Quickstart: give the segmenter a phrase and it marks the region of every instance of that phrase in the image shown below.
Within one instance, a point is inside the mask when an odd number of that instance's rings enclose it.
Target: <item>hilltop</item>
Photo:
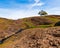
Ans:
[[[32,45],[30,45],[30,48],[37,48],[41,47],[42,48],[42,47],[45,48],[43,47],[47,48],[51,47],[55,47],[58,48],[56,47],[60,48],[60,40],[59,42],[60,38],[60,31],[59,33],[60,29],[59,30],[60,27],[59,26],[55,26],[56,23],[60,22],[60,15],[49,15],[45,16],[39,16],[26,18],[15,20],[8,19],[4,18],[0,18],[0,48],[9,48],[7,47],[12,48],[26,48],[24,47],[29,48],[28,45],[29,47],[29,43],[32,43]],[[39,44],[38,45],[33,43],[37,43],[38,41],[37,40],[39,40]],[[52,41],[51,43],[55,45],[50,45],[49,42]],[[42,41],[41,45],[40,47],[40,42]],[[25,42],[30,42],[28,43],[23,43]],[[37,38],[41,38],[42,39],[37,39]],[[37,34],[35,34],[36,31]],[[34,41],[36,40],[37,42]],[[58,41],[53,41],[56,40]],[[46,43],[46,45],[44,44]],[[39,36],[36,36],[37,35]],[[45,43],[44,42],[45,40]],[[57,43],[54,43],[55,42]],[[33,47],[34,46],[36,47]]]

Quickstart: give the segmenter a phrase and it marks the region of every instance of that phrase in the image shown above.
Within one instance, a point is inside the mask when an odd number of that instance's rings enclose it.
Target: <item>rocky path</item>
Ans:
[[[0,47],[1,48],[60,48],[60,27],[53,27],[49,28],[39,28],[29,29],[25,30],[20,33],[16,34],[15,38],[14,39],[13,43],[11,43],[7,45],[4,47]],[[11,36],[11,38],[12,38],[12,37]]]

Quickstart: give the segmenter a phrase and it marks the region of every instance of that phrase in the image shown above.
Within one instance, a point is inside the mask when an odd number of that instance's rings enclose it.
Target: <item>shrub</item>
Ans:
[[[57,23],[56,22],[54,26],[60,26],[60,22],[59,20]]]

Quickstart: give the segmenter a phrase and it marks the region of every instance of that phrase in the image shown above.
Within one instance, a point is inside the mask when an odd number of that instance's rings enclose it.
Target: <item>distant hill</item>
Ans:
[[[60,16],[58,15],[49,15],[47,16],[38,16],[34,17],[24,18],[22,19],[24,24],[27,26],[25,27],[31,27],[32,28],[39,27],[40,29],[40,27],[44,28],[45,27],[54,26],[55,23],[59,21],[60,21]],[[19,18],[18,22],[20,20]]]
[[[18,19],[18,20],[11,20],[11,19],[0,18],[0,44],[2,44],[2,45],[0,45],[1,48],[4,48],[6,44],[10,44],[10,42],[11,40],[15,40],[17,37],[16,37],[17,34],[18,38],[20,38],[19,36],[21,35],[20,33],[23,32],[23,34],[26,34],[22,31],[27,30],[28,33],[31,29],[34,29],[35,30],[36,27],[38,31],[37,32],[40,32],[39,29],[43,29],[44,30],[46,28],[50,29],[51,26],[53,32],[54,32],[53,30],[56,30],[52,28],[56,26],[54,26],[56,23],[60,21],[60,15],[35,16],[35,17],[23,18],[23,19]],[[60,28],[60,27],[57,27],[57,29],[59,29],[60,30],[59,28]],[[44,32],[44,31],[41,31],[41,32]],[[27,29],[29,29],[29,31]],[[34,33],[34,31],[32,31]],[[24,35],[22,35],[23,37]],[[5,47],[8,48],[8,47]],[[38,28],[40,28],[38,29]],[[4,46],[2,47],[2,46]],[[49,30],[48,30],[49,31]],[[47,32],[47,31],[46,31]],[[22,37],[21,38],[22,38]],[[17,39],[18,40],[18,39]],[[20,40],[20,39],[19,39]],[[12,42],[11,42],[12,43]],[[7,46],[8,46],[8,45]],[[12,48],[12,47],[11,48]]]

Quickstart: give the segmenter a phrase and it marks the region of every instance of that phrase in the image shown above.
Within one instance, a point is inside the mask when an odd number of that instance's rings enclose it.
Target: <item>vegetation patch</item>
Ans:
[[[54,26],[60,26],[60,22],[59,20],[57,23],[56,22]]]

